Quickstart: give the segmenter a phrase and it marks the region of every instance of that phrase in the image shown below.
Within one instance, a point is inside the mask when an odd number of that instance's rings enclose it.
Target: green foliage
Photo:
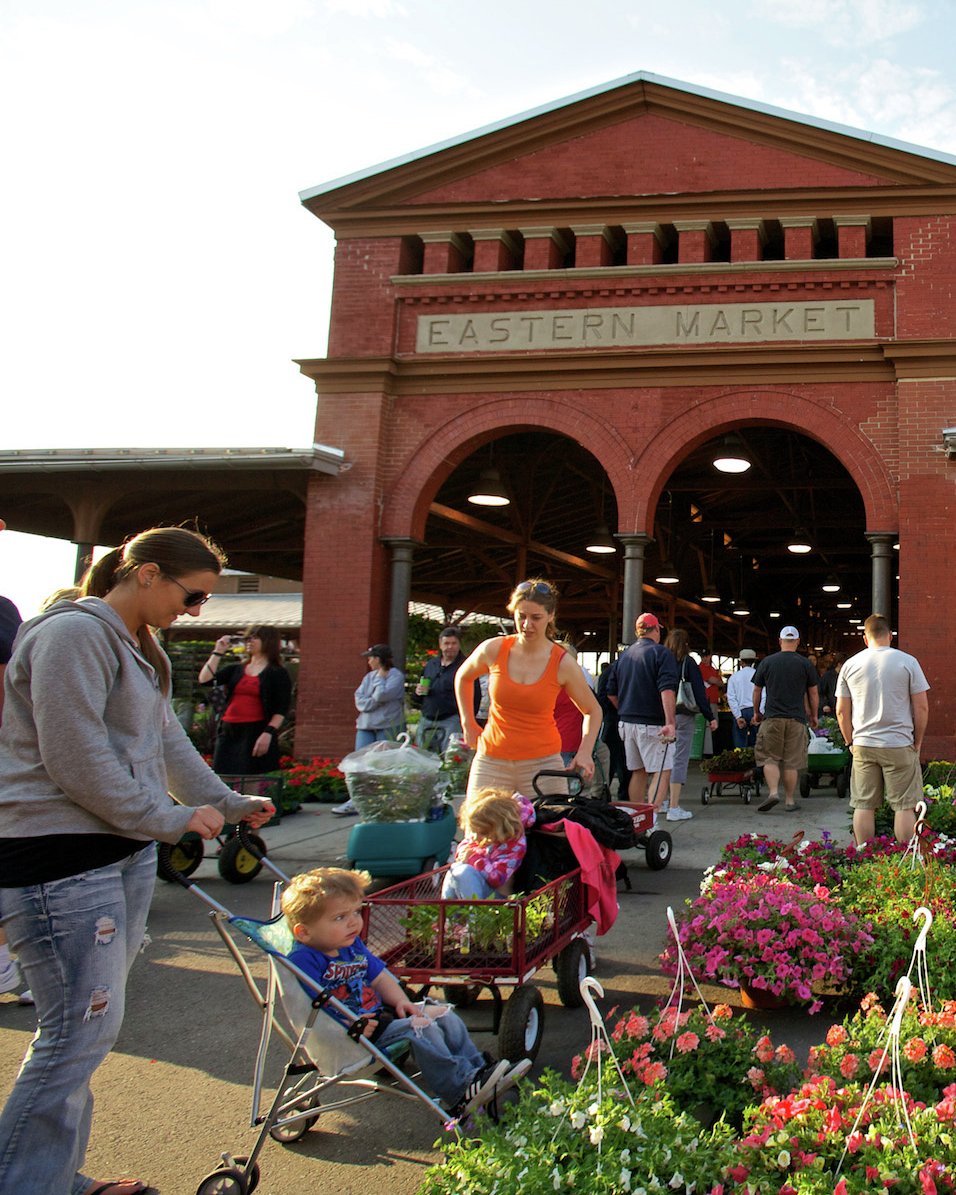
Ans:
[[[754,752],[752,748],[737,748],[730,750],[725,750],[704,761],[702,765],[708,773],[737,773],[753,769],[755,765]]]
[[[826,731],[827,737],[832,744],[841,751],[846,749],[846,743],[836,718],[829,715],[824,715],[819,718],[819,728]]]
[[[165,649],[170,659],[172,668],[172,697],[200,705],[208,700],[208,688],[200,685],[198,679],[200,669],[215,646],[215,640],[187,640],[167,643]],[[231,650],[220,662],[220,668],[240,660],[240,655]]]

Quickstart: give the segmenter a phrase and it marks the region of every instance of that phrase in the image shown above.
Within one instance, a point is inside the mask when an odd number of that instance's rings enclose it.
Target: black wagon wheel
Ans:
[[[223,879],[235,884],[240,884],[252,881],[262,868],[261,859],[243,845],[237,835],[228,839],[223,846],[218,859],[218,869]],[[263,856],[267,853],[265,843],[259,835],[249,834],[248,839]]]
[[[176,844],[159,843],[157,853],[157,875],[166,882],[174,882],[176,875],[189,876],[197,869],[204,856],[204,845],[201,837],[192,835],[180,839]]]
[[[584,1002],[580,990],[580,982],[591,973],[592,964],[590,947],[584,938],[574,938],[555,958],[554,965],[557,981],[557,992],[562,1004],[568,1008],[577,1008],[582,1006]]]
[[[800,796],[805,799],[810,798],[812,785],[809,772],[802,772],[800,779]]]
[[[532,983],[517,988],[504,1005],[498,1036],[500,1056],[514,1063],[525,1057],[532,1059],[536,1057],[542,1040],[544,1024],[544,1003],[540,990]]]
[[[702,788],[701,795],[701,801],[702,805],[707,806],[709,803],[711,798],[709,785],[705,784]]]
[[[442,987],[445,1001],[459,1008],[471,1007],[477,1000],[482,989],[480,984],[447,984]]]
[[[845,798],[848,792],[850,780],[849,767],[845,767],[837,774],[836,781],[836,794],[839,799]]]
[[[667,867],[670,861],[672,853],[672,838],[669,832],[661,830],[655,830],[648,837],[645,852],[647,866],[652,870],[661,870]]]

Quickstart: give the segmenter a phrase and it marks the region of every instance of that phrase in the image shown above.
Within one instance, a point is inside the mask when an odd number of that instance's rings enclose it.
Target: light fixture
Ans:
[[[772,619],[779,619],[781,616],[779,611],[773,610],[769,612],[768,617]]]
[[[712,585],[708,585],[704,590],[701,596],[701,601],[709,603],[720,603],[720,595],[716,588]]]
[[[614,554],[617,550],[617,545],[609,530],[604,514],[605,479],[602,475],[599,514],[599,522],[586,545],[586,551],[595,554]]]
[[[714,467],[719,471],[730,474],[737,474],[745,472],[751,467],[752,463],[746,455],[740,436],[733,434],[727,434],[723,439],[715,457],[712,462]]]
[[[595,554],[612,554],[617,551],[617,547],[606,523],[600,523],[588,541],[585,549],[589,552]]]
[[[479,480],[473,491],[468,497],[469,502],[476,505],[491,507],[505,506],[511,503],[504,486],[499,472],[495,467],[490,467],[481,471]]]
[[[746,616],[750,614],[750,609],[745,597],[744,574],[743,555],[741,554],[739,560],[739,586],[740,602],[734,605],[733,614],[740,616]]]
[[[713,583],[714,573],[714,531],[712,527],[710,534],[710,561],[709,582],[705,584],[704,590],[701,595],[701,601],[708,603],[718,603],[721,601],[719,592]]]
[[[740,605],[736,606],[733,610],[733,614],[740,616],[747,616],[751,613],[747,601],[742,601]]]
[[[844,600],[837,603],[836,608],[842,610],[847,610],[852,608],[852,602],[848,600]]]
[[[834,573],[830,573],[822,585],[822,591],[829,593],[835,593],[840,591],[841,587],[839,580]]]
[[[666,560],[661,563],[658,569],[655,581],[661,584],[677,584],[680,579],[672,562]]]
[[[663,519],[661,529],[662,533],[660,537],[664,555],[658,567],[655,579],[659,584],[677,584],[680,580],[668,550],[672,545],[673,517],[673,505],[672,494],[668,490],[667,521],[666,535],[664,534]]]
[[[792,553],[797,554],[806,554],[812,552],[812,545],[806,532],[803,528],[796,528],[794,534],[787,543],[787,550]]]

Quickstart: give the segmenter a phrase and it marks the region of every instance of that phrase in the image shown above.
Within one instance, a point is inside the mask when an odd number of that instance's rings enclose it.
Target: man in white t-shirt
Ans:
[[[893,647],[889,624],[882,615],[873,614],[864,623],[865,650],[848,659],[841,670],[837,684],[836,717],[845,740],[852,751],[851,795],[854,835],[858,846],[875,835],[875,812],[885,798],[894,812],[894,831],[899,842],[908,842],[915,830],[915,807],[922,796],[920,750],[928,719],[928,683],[916,658]]]

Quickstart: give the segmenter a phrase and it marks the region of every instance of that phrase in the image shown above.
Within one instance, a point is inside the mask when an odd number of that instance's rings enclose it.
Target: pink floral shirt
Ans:
[[[512,877],[526,854],[527,844],[524,832],[510,839],[500,843],[479,842],[467,835],[456,849],[455,862],[468,864],[480,873],[492,889],[498,889]],[[531,800],[515,792],[514,799],[518,802],[522,824],[526,828],[535,823],[535,812]]]

